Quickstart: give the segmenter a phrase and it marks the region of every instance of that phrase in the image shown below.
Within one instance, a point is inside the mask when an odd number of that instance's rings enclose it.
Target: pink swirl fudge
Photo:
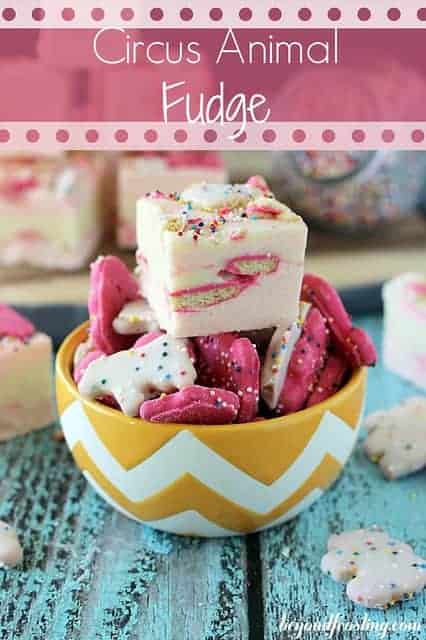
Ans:
[[[98,176],[95,164],[84,160],[81,156],[67,157],[64,153],[51,156],[24,156],[0,155],[0,263],[7,266],[21,264],[53,269],[73,270],[85,265],[95,250],[101,233],[101,226],[98,214]]]
[[[141,152],[122,154],[118,162],[118,207],[117,240],[119,246],[123,248],[133,248],[137,246],[136,231],[136,205],[139,198],[156,189],[166,194],[179,192],[189,184],[196,183],[205,180],[209,182],[223,182],[226,178],[226,172],[219,154],[213,152],[195,151],[181,152]]]
[[[37,331],[31,323],[12,309],[4,305],[0,305],[0,442],[45,426],[54,420],[54,415],[52,397],[52,347],[50,338],[46,335]]]
[[[137,216],[138,250],[137,255],[142,294],[147,298],[157,317],[160,327],[175,337],[202,336],[224,332],[253,330],[280,325],[289,326],[297,319],[306,245],[307,230],[303,219],[275,199],[262,178],[254,177],[245,184],[198,184],[185,189],[180,195],[166,196],[158,192],[139,200]]]
[[[406,379],[421,389],[426,390],[426,274],[406,273],[400,275],[386,283],[383,289],[384,313],[384,324],[383,355],[385,366],[391,371]]]

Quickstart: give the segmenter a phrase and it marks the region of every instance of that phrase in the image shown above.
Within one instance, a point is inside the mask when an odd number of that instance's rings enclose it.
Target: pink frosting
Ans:
[[[33,176],[29,176],[27,177],[9,177],[0,187],[0,195],[8,199],[14,200],[23,197],[25,194],[39,186],[39,181]]]
[[[171,297],[178,297],[182,295],[189,295],[223,289],[230,287],[234,287],[236,289],[225,299],[228,300],[237,297],[244,290],[256,282],[256,277],[248,276],[237,276],[222,283],[217,283],[207,284],[192,288],[181,289],[171,293]],[[187,312],[196,311],[199,309],[188,306],[184,308],[180,308],[178,312]],[[223,302],[226,300],[222,300],[219,302],[213,302],[207,306],[212,306]]]
[[[269,187],[265,179],[261,176],[257,175],[249,178],[247,182],[247,185],[260,190],[265,193],[271,192],[270,191]]]
[[[74,381],[78,384],[81,380],[86,370],[90,364],[101,357],[105,355],[102,351],[94,350],[86,354],[74,369],[73,375]]]
[[[410,311],[423,317],[426,317],[426,282],[419,282],[417,283],[410,283],[407,287],[408,299],[407,304]],[[423,297],[425,301],[424,304],[419,304],[418,298]]]
[[[163,331],[152,331],[138,338],[133,347],[135,349],[139,348],[148,344],[162,335],[163,335]]]
[[[28,320],[11,308],[5,305],[0,305],[0,337],[8,336],[21,339],[23,340],[32,336],[36,331],[34,325]]]

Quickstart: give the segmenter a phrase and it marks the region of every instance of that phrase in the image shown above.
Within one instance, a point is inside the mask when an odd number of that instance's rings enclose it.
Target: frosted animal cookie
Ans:
[[[100,256],[91,266],[89,300],[88,305],[90,317],[90,338],[94,347],[98,350],[108,354],[130,347],[132,342],[128,337],[118,334],[113,327],[113,321],[125,305],[139,298],[137,282],[124,263],[115,256]]]
[[[338,351],[344,354],[352,368],[357,368],[363,366],[374,366],[377,359],[376,349],[369,335],[361,329],[353,326],[350,318],[337,291],[325,279],[313,274],[304,274],[302,289],[302,299],[313,304],[313,306],[317,307],[327,321],[332,337]]]
[[[383,288],[384,316],[383,356],[385,365],[388,369],[413,383],[422,389],[426,390],[426,274],[406,273],[396,277],[385,284]]]
[[[239,398],[235,393],[222,389],[204,387],[197,385],[193,385],[175,393],[162,396],[158,398],[144,402],[141,407],[140,412],[141,417],[152,422],[210,425],[231,423],[236,420],[240,406]]]
[[[411,598],[426,586],[426,561],[415,554],[411,546],[390,538],[388,534],[378,527],[366,528],[330,536],[328,543],[328,553],[322,558],[321,568],[324,573],[332,577],[335,581],[347,583],[346,594],[353,602],[368,608],[385,609],[399,601]]]
[[[285,379],[282,386],[276,409],[277,415],[286,415],[300,410],[304,408],[324,366],[328,355],[329,333],[326,322],[318,309],[314,307],[309,310],[305,320],[301,335],[296,344],[291,355]]]
[[[118,334],[125,335],[138,335],[149,332],[159,330],[159,325],[155,315],[146,300],[138,299],[125,305],[113,322],[113,328]]]
[[[381,411],[371,414],[366,420],[364,425],[368,431],[368,435],[364,443],[365,450],[369,458],[374,462],[378,462],[383,474],[391,480],[416,472],[426,467],[426,398],[414,397],[388,411]]]
[[[330,353],[324,367],[320,373],[318,381],[309,397],[306,407],[310,407],[324,401],[338,391],[341,387],[349,371],[347,363],[343,355],[336,353]]]
[[[233,391],[238,397],[240,401],[240,407],[238,417],[238,423],[248,422],[255,419],[258,409],[260,378],[260,360],[255,346],[246,338],[240,338],[234,333],[224,333],[216,335],[196,338],[194,342],[196,347],[198,376],[200,383],[206,386],[215,386]]]
[[[193,185],[174,198],[166,197],[147,197],[139,200],[137,215],[138,237],[138,264],[142,293],[148,300],[158,319],[160,327],[175,337],[188,337],[212,335],[232,331],[252,331],[282,324],[288,327],[297,319],[307,234],[307,229],[302,219],[274,198],[260,177],[245,184],[205,184]],[[271,300],[279,300],[281,304],[271,304]]]
[[[94,399],[98,397],[112,396],[126,415],[137,416],[141,405],[145,400],[158,396],[162,392],[168,393],[182,389],[193,384],[197,375],[189,354],[187,341],[163,334],[148,343],[134,349],[118,352],[109,356],[103,356],[91,362],[84,372],[78,385],[80,393],[87,398]]]
[[[264,400],[270,409],[276,409],[287,373],[288,368],[294,348],[301,335],[304,323],[311,306],[309,303],[300,303],[299,318],[289,327],[278,326],[275,331],[268,347],[264,363],[261,372],[261,394]]]
[[[23,551],[18,538],[16,531],[9,525],[6,522],[0,521],[0,568],[11,568],[22,563],[23,559]]]

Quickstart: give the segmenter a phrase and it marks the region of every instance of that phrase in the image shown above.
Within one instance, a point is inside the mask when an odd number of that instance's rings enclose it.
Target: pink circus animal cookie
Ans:
[[[302,299],[311,303],[318,308],[326,319],[337,349],[344,354],[352,368],[364,366],[373,366],[377,360],[376,350],[369,336],[362,329],[354,328],[350,317],[347,312],[337,291],[326,281],[321,277],[311,274],[305,274],[302,285]]]
[[[0,304],[0,338],[6,336],[16,338],[22,340],[29,338],[35,334],[36,330],[33,324],[27,319],[8,306]]]
[[[16,531],[9,525],[6,522],[0,521],[0,568],[11,568],[23,563],[23,550],[19,541]]]
[[[364,425],[369,433],[364,443],[365,450],[369,458],[374,462],[378,462],[381,470],[387,479],[393,480],[418,471],[426,467],[426,397],[414,397],[405,401],[400,405],[389,410],[376,412],[367,417]]]
[[[321,372],[326,360],[329,341],[329,331],[325,320],[318,309],[314,307],[310,309],[304,324],[302,334],[295,346],[288,365],[287,374],[281,391],[276,409],[277,415],[284,415],[298,411],[304,408]]]
[[[298,320],[289,327],[277,327],[270,341],[262,367],[261,374],[261,393],[262,397],[270,409],[276,409],[283,386],[285,382],[290,361],[293,351],[301,335],[304,324],[311,305],[307,303],[301,303]]]
[[[92,399],[108,396],[112,396],[126,415],[137,416],[141,405],[145,400],[153,398],[163,392],[168,393],[184,388],[193,384],[197,375],[190,357],[187,340],[173,338],[161,333],[158,337],[136,348],[101,357],[91,362],[85,371],[78,385],[80,393],[85,397]]]
[[[114,256],[100,256],[91,266],[90,292],[89,297],[90,335],[94,348],[107,354],[111,354],[117,351],[128,348],[132,342],[128,337],[118,334],[113,327],[113,322],[124,306],[138,298],[138,284],[125,265],[120,259]]]
[[[426,584],[426,561],[415,554],[411,546],[389,537],[387,533],[376,527],[366,528],[330,536],[328,543],[328,552],[322,559],[321,568],[324,573],[332,577],[335,581],[347,583],[347,596],[355,603],[368,608],[385,609],[399,601],[409,599],[424,588]]]
[[[139,299],[128,303],[121,309],[118,315],[113,321],[113,328],[115,332],[121,335],[138,335],[158,330],[159,326],[155,315],[145,299]]]
[[[93,350],[87,352],[78,362],[74,367],[73,378],[76,384],[79,384],[86,370],[91,363],[101,357],[107,355],[101,351],[97,350]]]
[[[341,388],[348,373],[348,365],[345,359],[342,355],[335,353],[330,353],[324,367],[319,376],[318,381],[308,399],[307,407],[310,407],[324,401],[336,393]]]
[[[217,335],[197,338],[194,340],[198,357],[199,383],[209,386],[213,385],[232,391],[238,395],[240,402],[240,408],[238,416],[238,422],[248,422],[255,419],[258,407],[260,380],[260,360],[255,346],[246,338],[240,338],[234,333],[227,333]]]
[[[194,385],[175,393],[164,395],[159,398],[147,401],[142,404],[140,411],[140,417],[153,422],[210,425],[217,424],[226,424],[234,422],[237,417],[240,405],[238,396],[234,392],[216,388],[210,388]]]

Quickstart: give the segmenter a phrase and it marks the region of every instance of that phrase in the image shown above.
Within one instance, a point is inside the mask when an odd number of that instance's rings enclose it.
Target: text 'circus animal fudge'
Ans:
[[[4,305],[0,305],[0,441],[46,426],[54,420],[54,415],[52,393],[52,346],[51,339],[45,334],[37,331],[32,323],[12,309]]]
[[[94,399],[109,396],[115,400],[126,415],[137,416],[141,405],[145,400],[158,396],[162,392],[169,393],[190,386],[195,382],[196,374],[186,340],[173,338],[169,336],[157,333],[153,336],[144,336],[143,342],[138,341],[133,349],[118,352],[108,356],[102,355],[92,360],[82,374],[78,386],[80,391],[83,396]]]
[[[365,421],[364,425],[368,432],[364,445],[365,451],[371,460],[378,463],[384,475],[391,480],[416,472],[426,467],[426,398],[415,397],[407,400],[400,405],[387,411],[379,411],[372,414]]]
[[[139,201],[137,215],[138,237],[138,263],[141,276],[141,289],[157,316],[161,328],[176,337],[193,337],[232,331],[256,330],[279,325],[289,325],[297,319],[306,243],[307,229],[302,219],[273,197],[262,178],[253,178],[243,185],[203,184],[195,185],[174,196],[166,196],[157,192]]]
[[[386,283],[383,289],[384,313],[384,325],[383,354],[385,366],[390,370],[408,380],[422,389],[426,390],[426,275],[411,273],[401,275]]]
[[[348,597],[357,604],[370,608],[385,609],[399,601],[412,598],[414,594],[422,590],[426,584],[426,561],[415,554],[409,545],[393,539],[378,527],[345,532],[338,535],[332,535],[328,542],[328,552],[322,559],[321,570],[338,582],[345,582]]]

